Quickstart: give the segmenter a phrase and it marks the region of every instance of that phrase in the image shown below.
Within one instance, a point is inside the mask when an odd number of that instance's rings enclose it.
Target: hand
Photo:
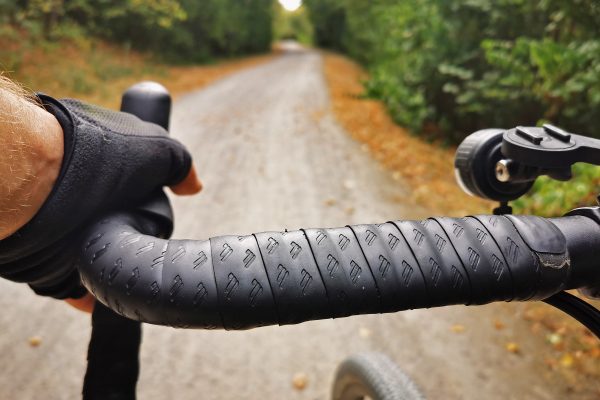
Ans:
[[[60,171],[51,192],[33,218],[12,235],[0,242],[0,275],[12,280],[28,283],[39,294],[60,298],[86,298],[87,294],[80,284],[77,272],[73,267],[79,231],[90,221],[108,211],[134,207],[164,185],[171,186],[174,193],[182,195],[200,192],[201,185],[189,153],[179,142],[167,136],[166,131],[158,126],[144,122],[131,115],[109,111],[72,100],[59,101],[46,96],[40,96],[47,111],[56,117],[64,133],[64,154]],[[81,300],[69,303],[78,304],[87,300]]]

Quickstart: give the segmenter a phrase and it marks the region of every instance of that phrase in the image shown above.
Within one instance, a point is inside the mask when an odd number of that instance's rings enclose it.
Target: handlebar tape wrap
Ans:
[[[378,225],[360,225],[329,229],[310,229],[286,232],[268,232],[245,236],[222,236],[203,241],[161,239],[140,233],[152,233],[148,226],[128,214],[115,214],[92,227],[82,249],[79,267],[84,285],[103,303],[121,315],[143,322],[189,328],[206,328],[244,329],[273,324],[295,324],[303,321],[460,304],[470,305],[501,301],[543,299],[564,289],[571,270],[566,238],[551,220],[536,217],[514,216],[477,216],[458,219],[442,217],[416,221],[390,222]]]

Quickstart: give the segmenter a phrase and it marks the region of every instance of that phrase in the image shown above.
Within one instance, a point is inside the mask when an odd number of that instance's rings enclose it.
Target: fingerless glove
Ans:
[[[38,95],[44,108],[56,117],[64,131],[64,156],[60,173],[52,192],[34,218],[14,234],[0,242],[0,276],[14,281],[27,283],[39,294],[58,298],[79,297],[85,293],[80,284],[78,274],[74,267],[75,248],[79,243],[79,231],[94,219],[111,210],[126,210],[138,205],[165,185],[173,185],[182,181],[187,175],[191,167],[191,156],[182,144],[167,136],[167,132],[160,126],[143,121],[132,115],[108,110],[71,99],[58,100],[45,95]]]

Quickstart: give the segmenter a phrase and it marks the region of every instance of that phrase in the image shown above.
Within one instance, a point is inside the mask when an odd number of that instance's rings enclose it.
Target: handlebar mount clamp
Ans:
[[[505,206],[507,202],[519,198],[528,191],[539,176],[546,175],[553,179],[564,181],[572,179],[571,166],[579,161],[600,166],[600,140],[571,133],[550,124],[546,124],[541,127],[517,127],[509,130],[491,129],[476,132],[468,136],[457,149],[455,161],[456,174],[460,185],[467,193],[487,199],[499,201]]]

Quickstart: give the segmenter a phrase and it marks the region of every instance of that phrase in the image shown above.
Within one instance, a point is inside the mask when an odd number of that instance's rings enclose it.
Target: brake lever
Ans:
[[[172,101],[171,97],[167,89],[159,83],[147,81],[138,83],[132,86],[125,91],[122,97],[120,111],[132,114],[145,121],[161,125],[168,133]],[[145,202],[136,208],[134,211],[141,212],[156,222],[160,231],[156,236],[163,238],[169,238],[173,230],[173,212],[168,198],[162,189],[154,194]]]
[[[110,397],[134,399],[139,370],[139,355],[142,328],[140,321],[131,321],[117,314],[97,301],[92,318],[92,333],[88,350],[88,363],[83,386],[83,400],[91,400]],[[130,87],[122,96],[121,111],[130,113],[145,121],[155,123],[168,130],[171,106],[171,98],[166,88],[155,82],[143,82]],[[162,189],[158,189],[147,201],[132,209],[132,213],[141,213],[152,220],[152,235],[163,238],[169,238],[173,230],[173,212],[168,198]]]

